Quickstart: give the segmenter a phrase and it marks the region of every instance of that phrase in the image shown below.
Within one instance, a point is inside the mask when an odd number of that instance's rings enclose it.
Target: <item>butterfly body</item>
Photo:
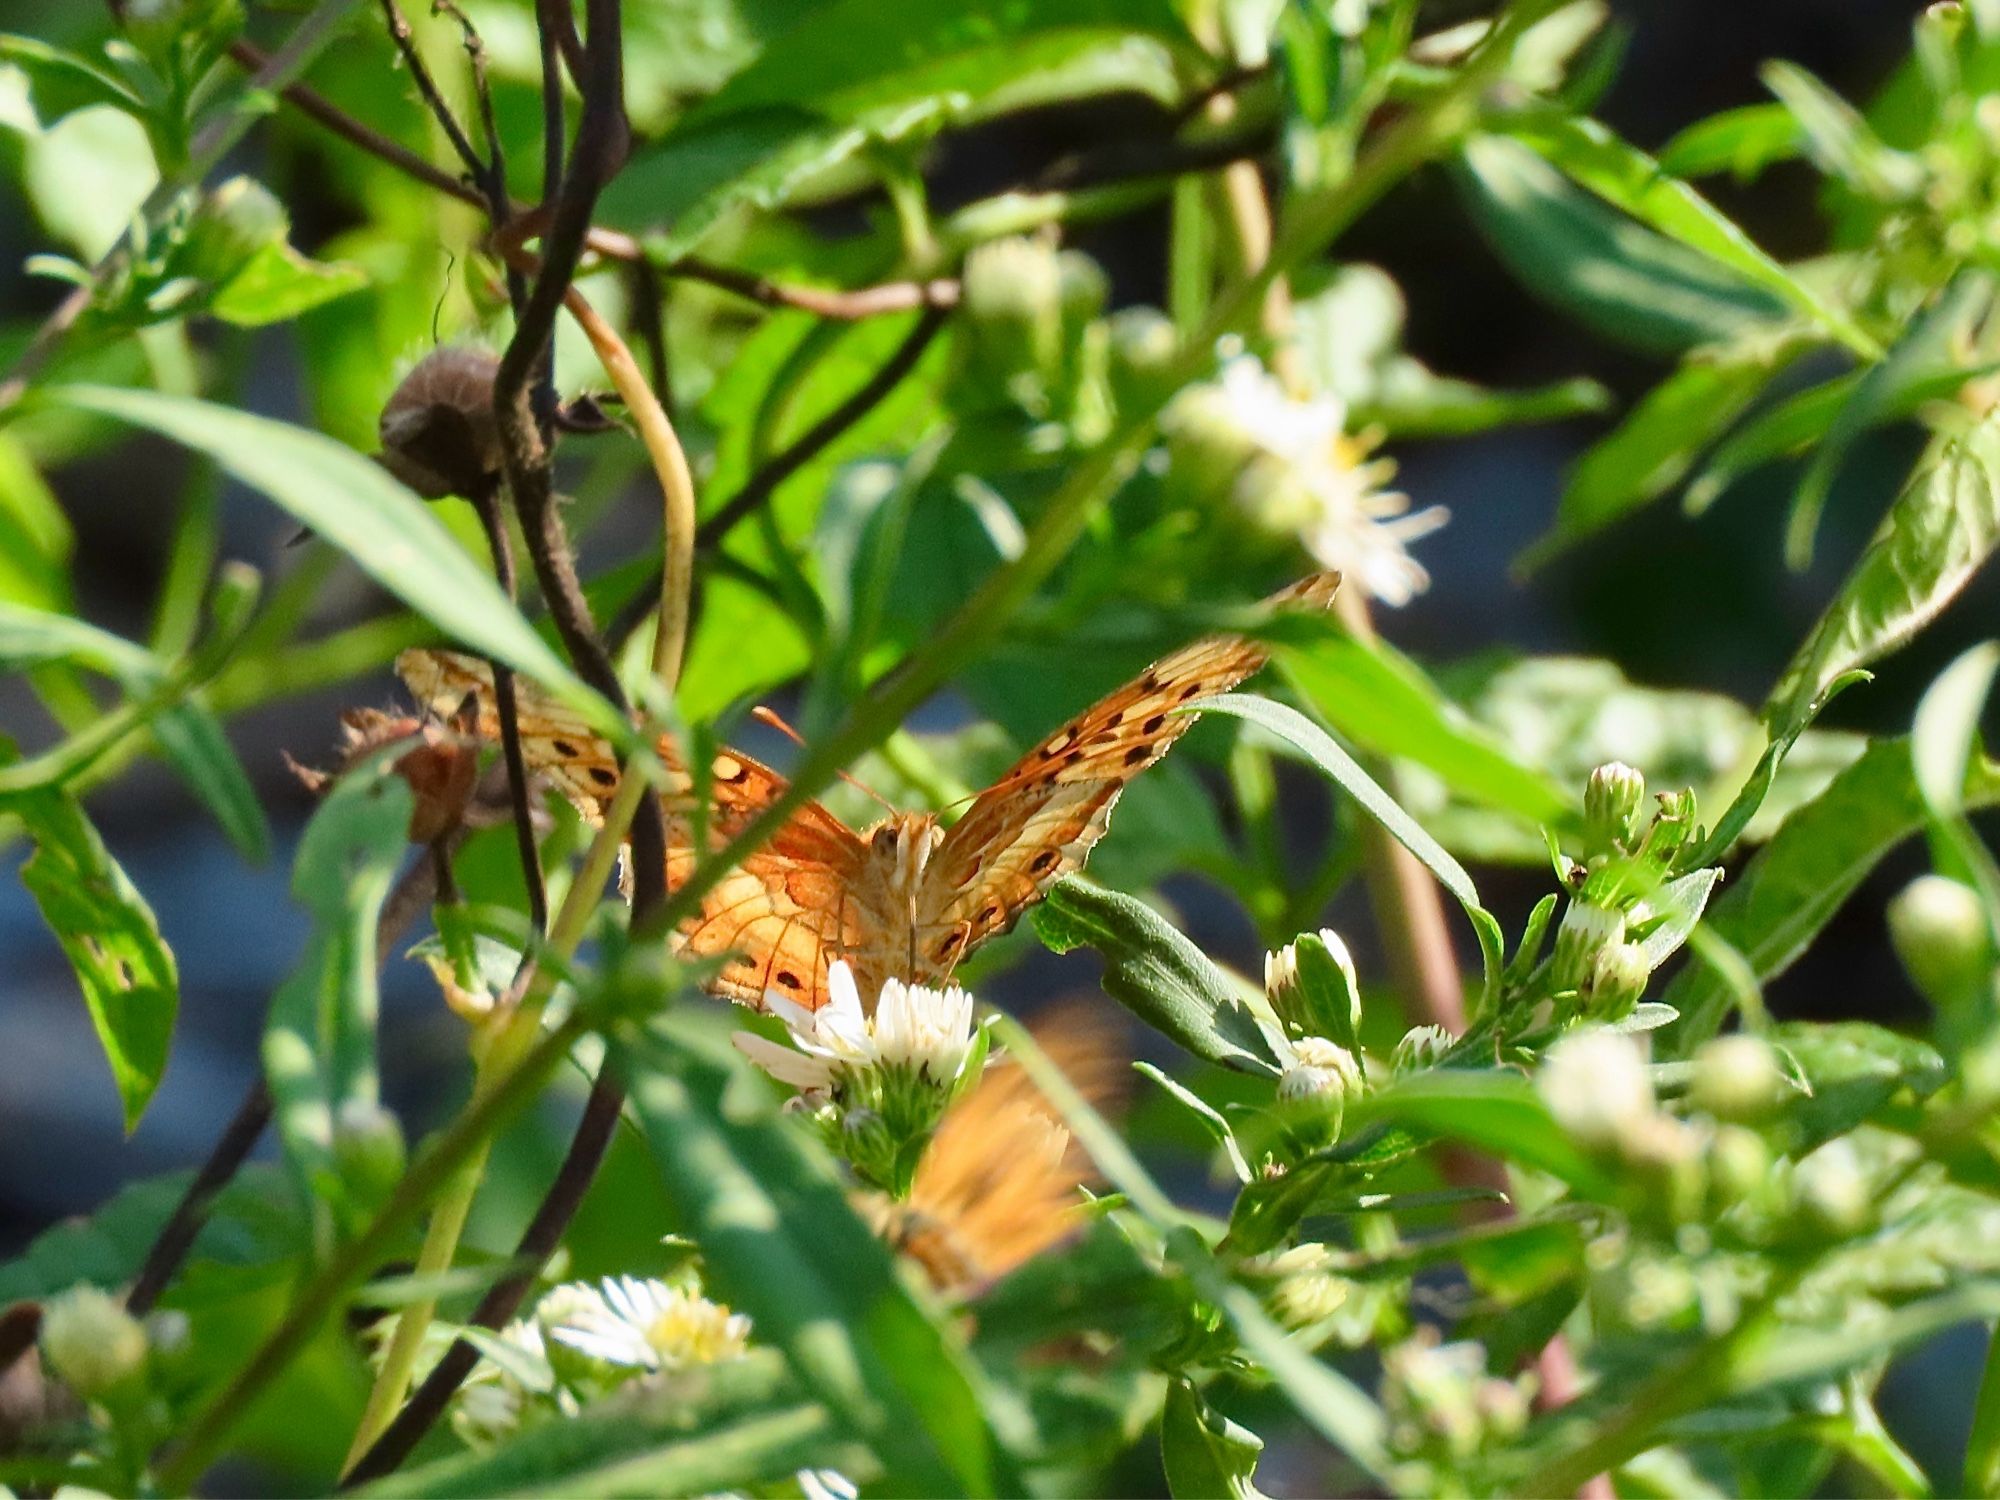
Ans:
[[[716,993],[760,1009],[771,992],[813,1009],[827,1002],[826,973],[834,960],[846,959],[870,1002],[887,978],[937,984],[982,942],[1008,930],[1057,880],[1084,865],[1126,783],[1161,758],[1194,721],[1186,707],[1232,688],[1266,663],[1265,647],[1242,636],[1218,634],[1176,651],[1057,730],[1020,760],[947,828],[930,812],[894,813],[857,833],[814,800],[802,803],[771,839],[715,882],[674,939],[682,952],[726,958],[711,987]],[[660,742],[669,820],[668,887],[679,890],[704,856],[722,848],[785,792],[780,774],[735,750],[719,752],[710,765],[707,817],[696,817],[695,787],[675,744]],[[523,687],[520,694],[523,756],[589,817],[596,821],[619,779],[614,753],[580,719]],[[447,713],[471,694],[479,700],[481,734],[497,735],[489,669],[479,660],[447,652],[411,651],[398,658],[397,669],[420,702]],[[1278,607],[1326,608],[1339,577],[1324,573],[1304,580],[1271,601]],[[695,828],[706,822],[707,848],[697,848]]]

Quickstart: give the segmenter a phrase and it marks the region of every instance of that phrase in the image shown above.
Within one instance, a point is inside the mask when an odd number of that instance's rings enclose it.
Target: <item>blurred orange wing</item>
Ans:
[[[1057,730],[977,798],[948,834],[927,868],[918,921],[920,952],[943,973],[986,938],[1007,930],[1054,882],[1082,866],[1127,783],[1158,760],[1193,723],[1195,715],[1174,710],[1229,690],[1259,670],[1269,658],[1264,645],[1241,635],[1216,635],[1176,651]],[[1324,609],[1331,603],[1340,575],[1326,572],[1301,580],[1268,601],[1276,609]]]
[[[675,941],[681,950],[705,957],[730,955],[709,987],[717,993],[761,1009],[766,989],[773,989],[812,1009],[826,1003],[826,972],[833,959],[869,940],[848,893],[866,853],[858,836],[817,802],[808,802],[793,813],[770,841],[704,895],[700,911],[682,922]],[[517,712],[525,761],[596,825],[619,783],[615,750],[581,718],[524,681],[517,685]],[[478,705],[477,733],[497,741],[499,730],[490,666],[480,659],[453,652],[412,650],[397,658],[397,671],[418,701],[439,714],[453,714],[469,695]],[[788,785],[776,771],[734,750],[723,750],[710,762],[708,851],[722,847],[775,801]],[[667,876],[670,891],[686,881],[697,862],[694,783],[673,740],[663,737],[657,748],[667,774],[668,845]]]

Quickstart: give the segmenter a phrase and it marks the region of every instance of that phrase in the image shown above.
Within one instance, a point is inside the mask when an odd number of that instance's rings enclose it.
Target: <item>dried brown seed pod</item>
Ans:
[[[382,465],[424,499],[480,495],[493,487],[502,469],[502,454],[493,405],[493,388],[500,360],[487,349],[450,345],[433,351],[417,364],[399,384],[383,408],[378,425]]]

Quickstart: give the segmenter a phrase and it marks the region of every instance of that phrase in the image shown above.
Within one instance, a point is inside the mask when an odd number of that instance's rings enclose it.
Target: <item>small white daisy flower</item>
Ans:
[[[875,1068],[906,1068],[941,1086],[956,1082],[971,1052],[974,1033],[972,997],[955,985],[938,990],[891,979],[885,983],[872,1016],[865,1014],[851,969],[843,959],[829,966],[827,1005],[810,1011],[776,990],[766,992],[765,1008],[785,1022],[794,1046],[789,1049],[747,1032],[736,1032],[734,1042],[755,1064],[780,1081],[811,1094],[831,1094],[843,1074]]]
[[[1347,405],[1334,395],[1297,400],[1252,356],[1240,354],[1226,360],[1217,383],[1190,387],[1177,397],[1162,423],[1170,439],[1247,449],[1247,462],[1235,461],[1232,499],[1267,530],[1293,533],[1321,566],[1341,571],[1350,584],[1386,605],[1401,607],[1429,586],[1429,573],[1409,554],[1409,544],[1447,524],[1448,511],[1438,506],[1411,513],[1409,496],[1384,488],[1394,465],[1366,458],[1367,445],[1346,432]]]
[[[657,1280],[625,1276],[604,1280],[595,1296],[579,1297],[553,1321],[543,1319],[550,1338],[606,1364],[645,1370],[675,1370],[739,1358],[746,1350],[750,1329],[750,1318],[700,1296]]]

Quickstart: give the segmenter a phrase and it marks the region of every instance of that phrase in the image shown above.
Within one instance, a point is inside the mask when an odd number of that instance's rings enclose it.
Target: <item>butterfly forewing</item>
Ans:
[[[929,960],[947,970],[982,940],[1006,929],[1057,880],[1078,868],[1107,826],[1110,811],[1130,779],[1157,761],[1193,723],[1194,715],[1176,710],[1230,690],[1265,665],[1269,653],[1262,644],[1239,635],[1205,638],[1167,656],[1051,734],[975,800],[930,862],[919,912],[919,936]],[[1273,598],[1276,607],[1324,608],[1333,596],[1339,576],[1325,573],[1300,581]]]

